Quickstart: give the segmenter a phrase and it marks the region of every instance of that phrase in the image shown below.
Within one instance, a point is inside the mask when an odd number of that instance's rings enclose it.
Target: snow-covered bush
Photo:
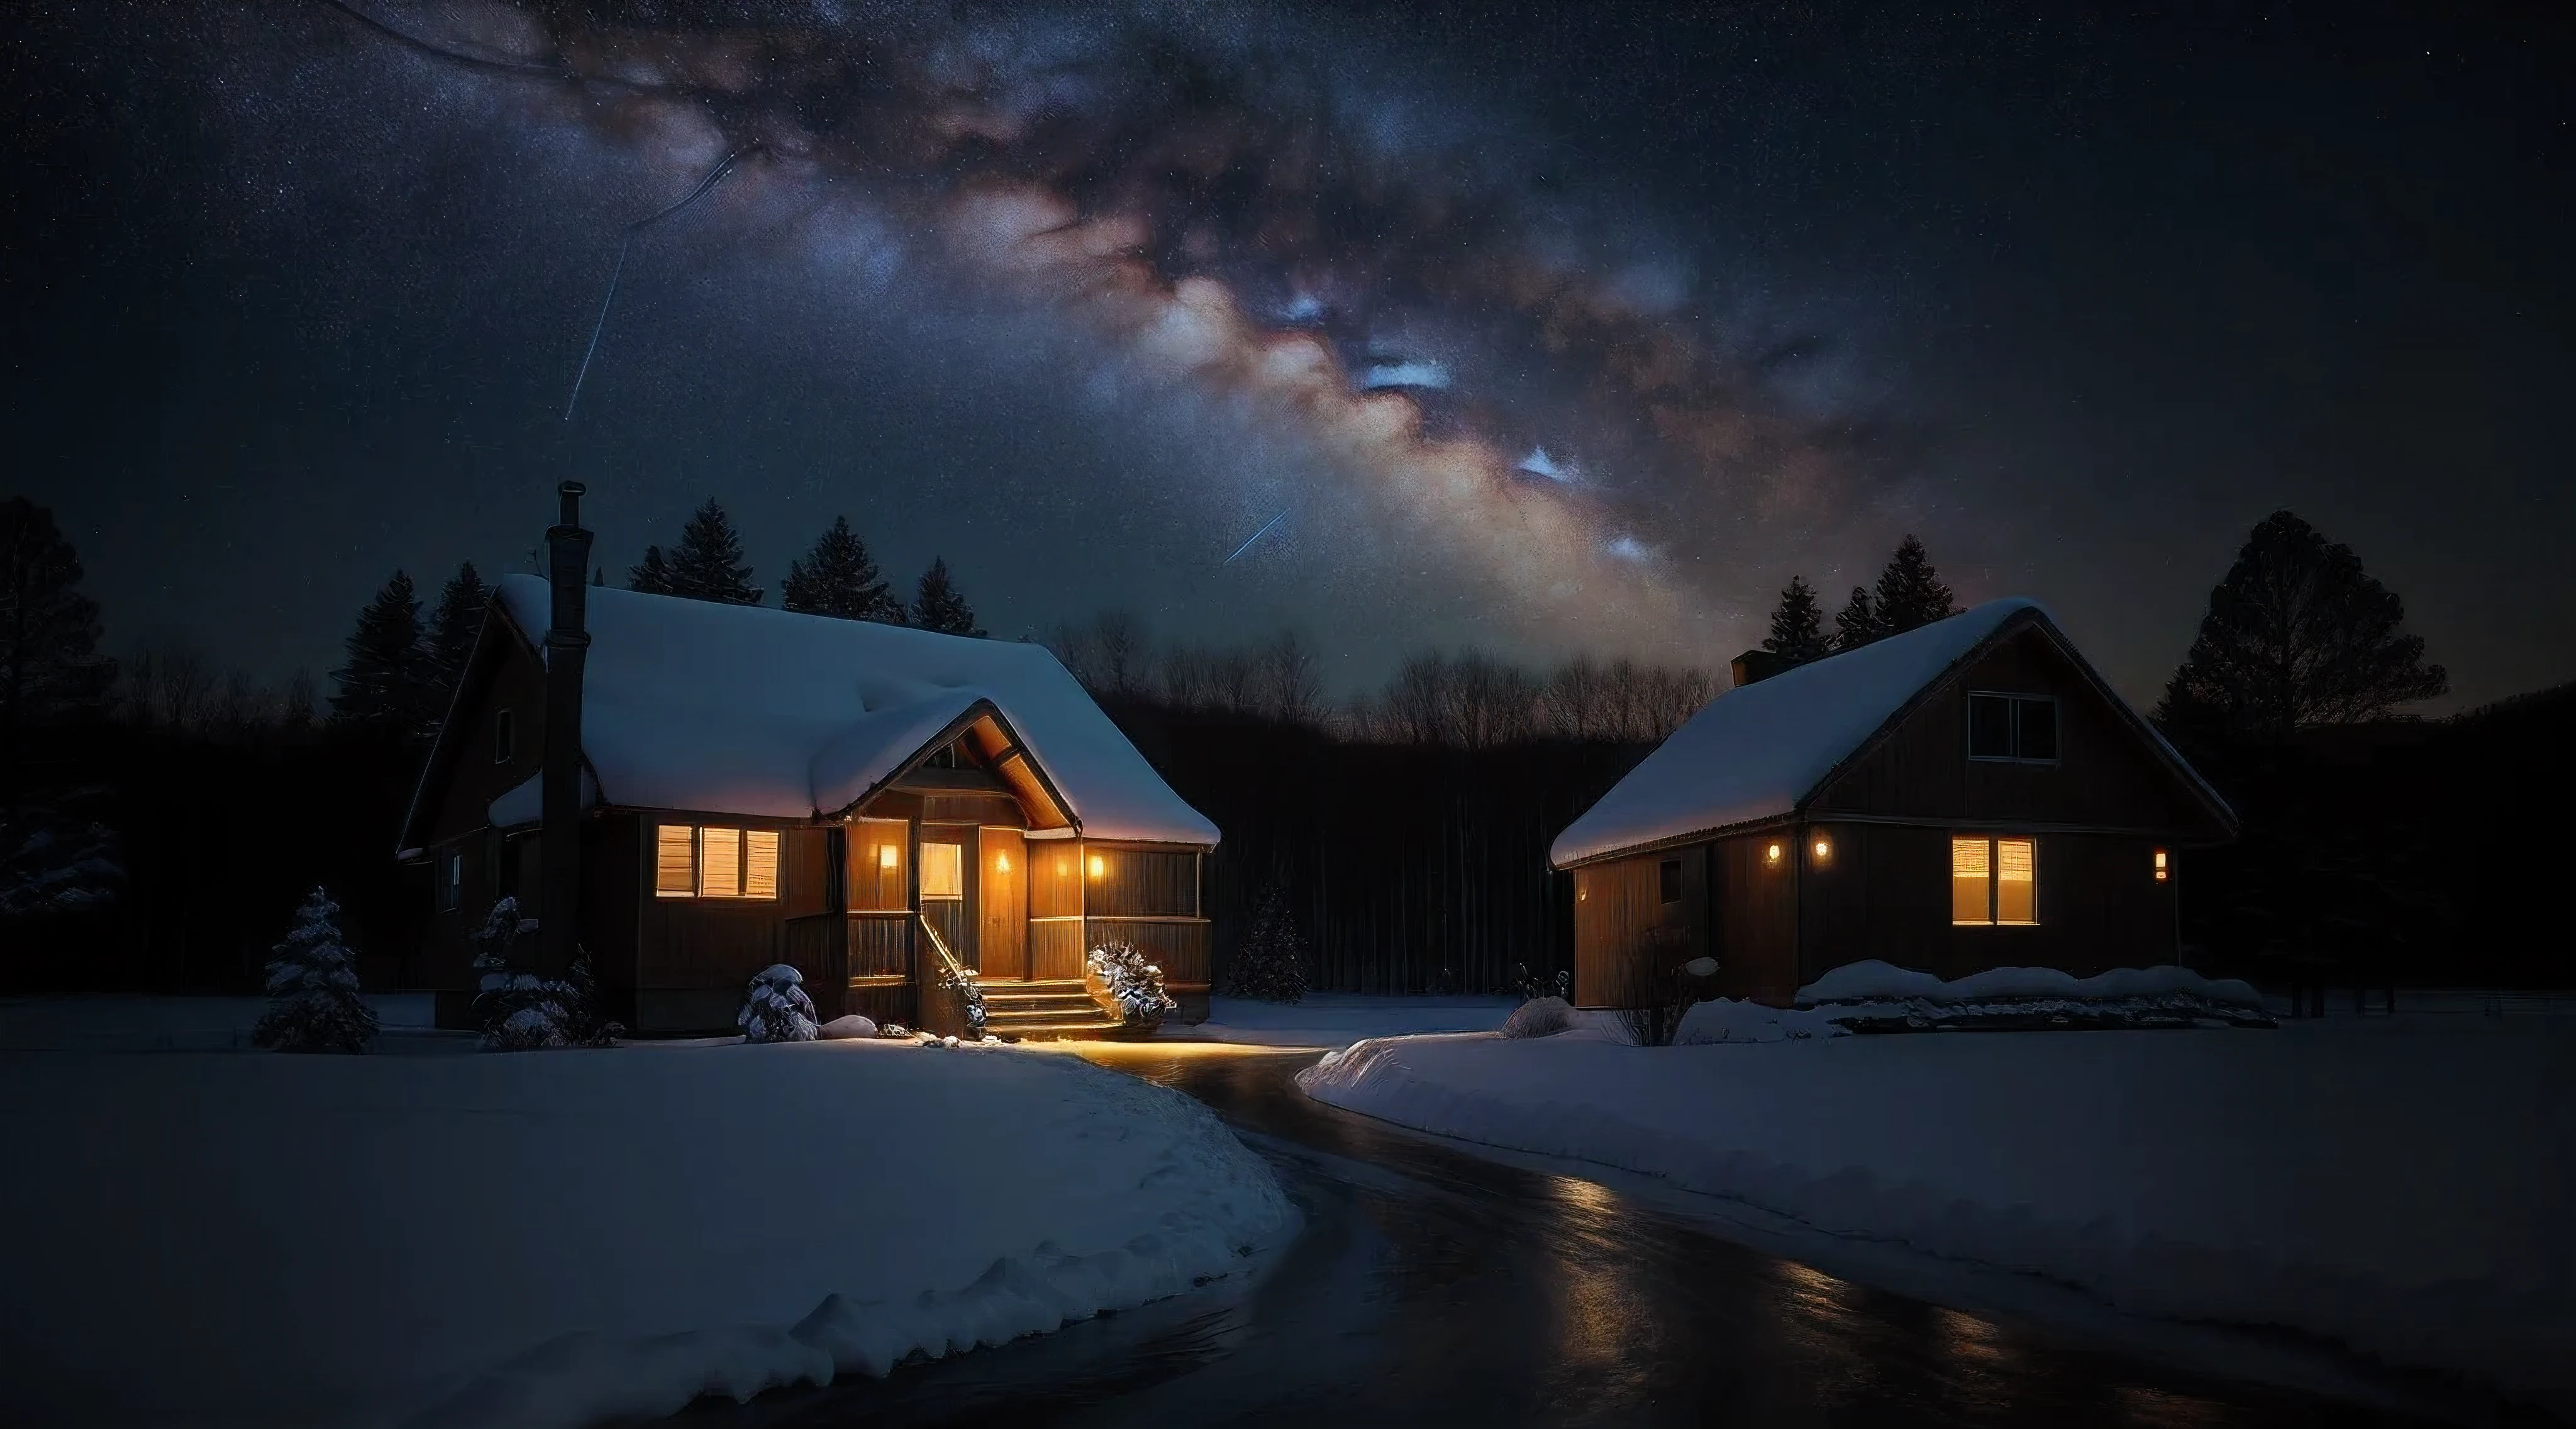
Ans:
[[[1617,1019],[1635,1046],[1670,1046],[1687,1011],[1697,1000],[1696,979],[1684,971],[1687,937],[1678,929],[1656,928],[1638,937],[1618,966]]]
[[[252,1032],[255,1045],[276,1050],[362,1052],[378,1030],[378,1014],[362,999],[352,953],[343,945],[337,923],[339,908],[318,885],[299,908],[297,925],[275,949],[276,959],[267,965],[266,991],[272,1002]]]
[[[1546,996],[1524,1002],[1510,1014],[1499,1031],[1505,1038],[1533,1038],[1549,1036],[1567,1030],[1574,1025],[1573,1009],[1562,997]]]
[[[1300,1002],[1306,990],[1304,939],[1289,910],[1283,889],[1275,880],[1264,887],[1247,934],[1230,962],[1228,996],[1290,1004]]]
[[[1515,964],[1510,985],[1512,991],[1526,1003],[1548,997],[1562,1001],[1570,998],[1571,986],[1571,971],[1561,969],[1551,978],[1542,978],[1528,970],[1525,964]]]
[[[566,979],[553,985],[561,1015],[561,1031],[565,1045],[588,1047],[609,1047],[626,1029],[609,1017],[597,986],[586,947],[578,945]]]
[[[1121,1010],[1128,1026],[1150,1025],[1159,1022],[1165,1013],[1179,1006],[1167,993],[1163,972],[1130,942],[1114,941],[1092,950],[1087,956],[1087,968]]]
[[[474,1010],[488,1050],[518,1051],[560,1047],[569,1044],[563,984],[542,977],[522,962],[522,943],[539,929],[537,919],[521,917],[515,897],[504,897],[494,905],[483,927],[472,937],[478,952],[472,965],[479,976]]]
[[[115,835],[107,826],[50,804],[33,803],[0,811],[0,917],[86,913],[113,905],[126,883],[126,873],[120,861]]]
[[[951,964],[943,968],[937,984],[940,990],[956,1000],[961,1020],[970,1039],[980,1039],[986,1023],[986,1009],[977,973],[960,965]]]
[[[802,985],[802,974],[793,966],[775,963],[753,976],[737,1021],[749,1043],[817,1040],[819,1029],[815,1019],[815,1010]]]
[[[879,1027],[872,1019],[860,1014],[848,1014],[824,1023],[819,1030],[821,1040],[867,1040],[879,1037]]]

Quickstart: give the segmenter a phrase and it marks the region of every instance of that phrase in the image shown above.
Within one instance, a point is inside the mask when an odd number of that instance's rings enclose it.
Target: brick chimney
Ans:
[[[568,480],[559,485],[559,521],[547,531],[551,601],[550,625],[544,637],[545,691],[541,782],[540,949],[546,973],[559,976],[569,968],[575,952],[580,888],[581,752],[583,670],[590,638],[586,630],[587,575],[593,534],[579,525],[578,503],[586,487]]]
[[[1734,686],[1738,688],[1781,673],[1794,666],[1792,662],[1771,651],[1757,647],[1743,652],[1729,664]]]

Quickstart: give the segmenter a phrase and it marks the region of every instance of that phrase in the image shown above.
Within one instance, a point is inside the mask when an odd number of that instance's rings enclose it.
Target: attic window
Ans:
[[[503,708],[495,711],[494,720],[494,745],[493,762],[497,764],[509,764],[515,757],[515,718],[513,709]]]
[[[735,898],[768,900],[778,898],[780,835],[778,831],[662,824],[656,828],[656,898]]]
[[[1952,842],[1952,923],[1956,926],[2036,925],[2036,840],[2025,838],[1953,837]]]
[[[942,747],[931,754],[923,761],[922,767],[934,769],[969,769],[975,766],[963,747],[961,740]]]
[[[2057,703],[2053,697],[1973,692],[1968,695],[1968,757],[1974,760],[2043,763],[2059,759]]]

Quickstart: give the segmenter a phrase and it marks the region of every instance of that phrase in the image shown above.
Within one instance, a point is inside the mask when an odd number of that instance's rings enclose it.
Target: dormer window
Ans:
[[[2049,764],[2059,758],[2057,702],[2054,697],[1972,691],[1968,696],[1968,756],[1971,760]]]

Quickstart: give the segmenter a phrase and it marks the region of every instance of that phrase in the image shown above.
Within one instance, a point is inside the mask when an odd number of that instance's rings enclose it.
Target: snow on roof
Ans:
[[[1558,867],[1657,842],[1786,815],[1916,695],[2020,612],[2041,610],[2028,599],[2008,598],[1983,603],[1964,613],[1723,693],[1698,712],[1559,836],[1549,854]]]
[[[496,829],[508,829],[539,822],[542,816],[542,790],[543,776],[541,771],[499,795],[488,805],[487,818]],[[587,808],[600,802],[597,782],[586,767],[581,773],[579,799],[580,806]]]
[[[1044,771],[1087,837],[1214,846],[1219,831],[1171,790],[1049,651],[1033,644],[949,636],[902,627],[593,587],[589,590],[582,746],[603,800],[624,806],[792,817],[840,811],[888,776],[982,700],[990,703]],[[550,590],[542,577],[512,574],[498,584],[504,612],[533,643],[540,643],[550,618]]]

